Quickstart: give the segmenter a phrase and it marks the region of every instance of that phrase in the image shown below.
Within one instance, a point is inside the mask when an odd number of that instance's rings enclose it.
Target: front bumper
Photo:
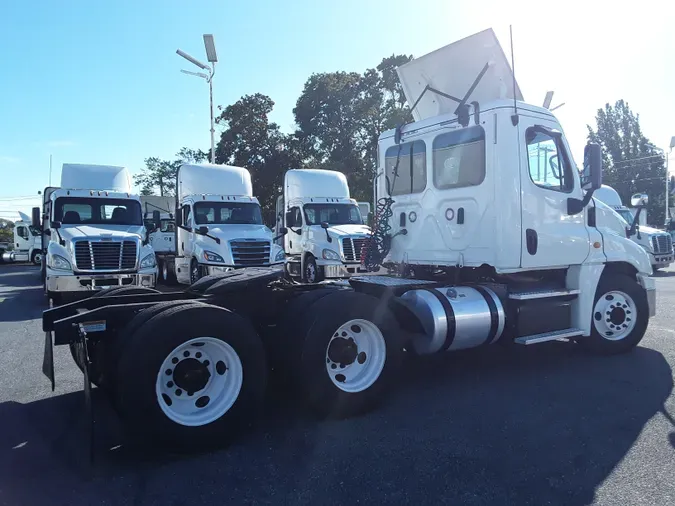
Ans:
[[[666,267],[672,263],[675,259],[673,252],[670,253],[660,254],[649,253],[650,259],[652,266],[658,268],[662,268]]]
[[[642,274],[637,274],[637,279],[639,283],[645,291],[647,296],[647,300],[649,308],[649,316],[651,317],[655,316],[656,312],[656,280],[648,275]]]
[[[123,274],[80,274],[76,273],[70,274],[54,274],[52,270],[48,270],[46,278],[46,287],[49,292],[80,292],[95,291],[115,286],[137,286],[152,287],[156,286],[157,276],[157,269],[146,272]]]
[[[324,277],[328,279],[331,278],[347,278],[357,274],[367,273],[368,271],[359,263],[352,264],[332,264],[322,265],[324,273]]]
[[[242,266],[229,266],[219,265],[205,264],[201,264],[206,270],[208,275],[212,275],[217,274],[228,272],[234,270],[247,268]],[[283,269],[284,261],[274,263],[264,266],[265,267],[275,268]]]

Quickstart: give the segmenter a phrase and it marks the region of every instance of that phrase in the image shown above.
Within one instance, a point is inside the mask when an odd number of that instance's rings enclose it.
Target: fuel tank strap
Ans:
[[[483,346],[491,344],[497,334],[499,327],[499,313],[491,292],[481,286],[477,285],[472,287],[481,294],[485,300],[489,308],[491,321],[490,330],[483,344]]]
[[[427,291],[435,296],[442,306],[445,312],[447,320],[447,329],[444,343],[441,349],[444,351],[448,350],[452,344],[455,338],[456,328],[456,321],[454,311],[448,300],[438,289],[432,288],[422,288],[422,290]]]

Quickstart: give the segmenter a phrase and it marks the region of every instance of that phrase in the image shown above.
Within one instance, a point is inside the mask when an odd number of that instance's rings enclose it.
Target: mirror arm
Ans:
[[[580,213],[589,203],[593,195],[595,188],[590,188],[586,193],[583,198],[580,200],[576,198],[567,198],[567,215],[575,215]]]
[[[638,237],[636,238],[641,239],[641,237],[639,234],[638,223],[640,214],[644,206],[638,206],[637,211],[635,215],[632,223],[630,227],[627,231],[626,233],[628,238],[632,237],[637,231]]]

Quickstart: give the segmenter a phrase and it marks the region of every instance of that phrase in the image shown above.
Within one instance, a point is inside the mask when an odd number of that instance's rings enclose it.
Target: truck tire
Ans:
[[[327,295],[314,303],[305,315],[305,329],[300,368],[303,379],[301,384],[309,404],[321,417],[343,418],[368,411],[382,401],[396,377],[403,359],[403,338],[397,327],[396,318],[388,307],[376,298],[362,293],[347,290]]]
[[[197,260],[193,258],[190,264],[190,284],[192,285],[198,281],[202,278],[202,271],[201,267],[197,261]]]
[[[648,301],[645,292],[635,279],[628,275],[620,273],[611,273],[602,277],[598,286],[596,293],[592,318],[592,325],[591,336],[578,338],[578,343],[586,349],[592,352],[605,355],[617,354],[630,351],[642,340],[647,328],[649,317]]]
[[[116,377],[118,405],[120,415],[131,435],[144,444],[158,443],[172,451],[196,451],[229,443],[256,419],[262,407],[266,385],[266,361],[261,341],[249,321],[229,310],[206,304],[192,304],[170,308],[152,317],[131,336],[118,364]]]
[[[108,352],[113,340],[107,337],[96,343],[90,341],[91,345],[88,348],[90,356],[89,376],[93,384],[97,386],[102,386],[104,382]],[[125,286],[108,288],[94,293],[91,298],[107,297],[117,295],[130,295],[150,293],[160,293],[154,289],[143,287]],[[80,371],[84,372],[84,365],[80,359],[76,343],[70,343],[69,348],[73,359]]]
[[[35,265],[41,265],[42,263],[42,253],[39,251],[33,251],[32,255],[31,256],[31,262]]]
[[[164,282],[167,280],[164,276],[164,261],[160,259],[158,259],[158,269],[157,282],[159,283]]]
[[[321,282],[324,278],[323,273],[321,269],[317,264],[315,259],[313,255],[307,253],[305,260],[302,275],[302,281],[305,283],[316,283]]]

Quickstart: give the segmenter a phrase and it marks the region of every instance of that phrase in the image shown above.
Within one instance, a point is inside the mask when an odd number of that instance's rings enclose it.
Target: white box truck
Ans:
[[[36,265],[41,265],[42,259],[42,239],[40,230],[32,226],[31,217],[19,211],[20,220],[14,222],[13,233],[13,244],[10,252],[10,244],[0,243],[0,263],[5,262],[30,262]]]
[[[313,169],[287,170],[284,180],[283,193],[277,198],[276,209],[276,233],[281,236],[281,230],[285,228],[287,232],[280,240],[288,257],[287,268],[292,277],[301,278],[303,282],[312,283],[327,279],[346,278],[355,274],[368,272],[361,265],[361,251],[371,231],[365,224],[361,212],[361,206],[350,195],[346,176],[338,171]]]
[[[614,188],[603,184],[594,194],[595,198],[608,206],[612,209],[623,219],[627,233],[634,242],[642,247],[648,253],[653,270],[657,270],[668,266],[674,261],[673,240],[669,232],[661,230],[641,224],[634,223],[636,218],[642,222],[644,208],[638,215],[637,210],[634,214],[628,207],[624,206],[618,193]]]
[[[176,247],[175,266],[169,265],[169,269],[174,268],[178,283],[191,284],[208,274],[221,273],[244,267],[261,266],[275,266],[281,269],[286,261],[283,249],[275,243],[272,230],[263,224],[261,210],[258,200],[253,195],[250,173],[244,168],[232,166],[211,164],[182,164],[177,174],[176,197]]]
[[[63,163],[60,187],[49,187],[44,190],[42,216],[39,208],[33,208],[32,225],[41,230],[45,251],[42,266],[45,293],[56,302],[89,294],[93,291],[113,286],[132,286],[155,287],[157,270],[153,249],[147,244],[139,196],[131,193],[131,181],[129,172],[125,167]]]
[[[43,327],[47,337],[43,370],[53,383],[52,345],[75,343],[90,360],[87,372],[113,397],[127,429],[142,438],[189,450],[229,443],[258,416],[267,391],[268,363],[276,374],[288,373],[301,398],[321,416],[344,417],[372,409],[411,373],[400,369],[406,352],[421,356],[492,345],[517,346],[556,341],[598,354],[628,353],[641,341],[656,307],[656,288],[648,252],[625,236],[625,222],[612,210],[594,199],[593,192],[601,187],[602,155],[599,144],[586,145],[582,173],[578,171],[561,125],[550,110],[524,102],[494,32],[487,30],[405,64],[397,72],[416,121],[380,135],[375,225],[365,256],[369,270],[387,264],[394,274],[353,276],[346,283],[300,284],[285,281],[278,269],[252,268],[201,279],[183,293],[124,295],[122,289],[43,313]],[[545,152],[547,177],[536,171]],[[207,196],[195,195],[190,214]]]

